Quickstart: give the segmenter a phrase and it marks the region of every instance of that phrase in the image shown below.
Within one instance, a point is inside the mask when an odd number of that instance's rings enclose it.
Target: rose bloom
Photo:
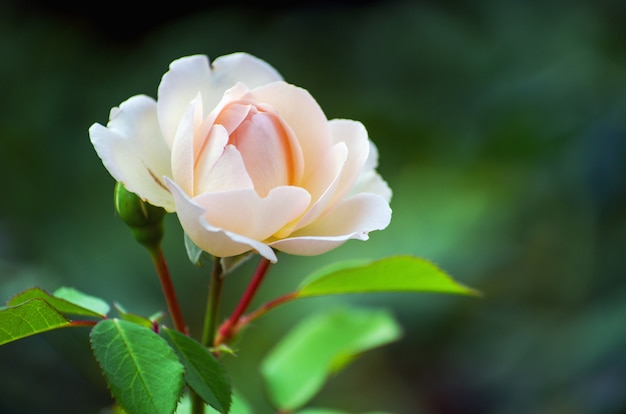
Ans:
[[[366,240],[370,231],[383,229],[389,225],[391,190],[376,172],[377,151],[361,122],[341,119],[328,120],[316,101],[306,90],[284,82],[278,72],[264,61],[243,52],[220,57],[210,64],[207,57],[199,55],[180,58],[171,63],[158,88],[158,101],[144,95],[133,96],[111,111],[107,127],[96,123],[89,128],[91,141],[108,172],[129,190],[151,204],[176,213],[185,232],[196,245],[213,256],[226,257],[240,254],[253,250],[271,261],[276,262],[275,250],[298,255],[316,255],[330,250],[350,239]]]

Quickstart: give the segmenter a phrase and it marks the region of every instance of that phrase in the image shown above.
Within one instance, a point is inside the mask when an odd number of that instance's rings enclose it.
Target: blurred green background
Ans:
[[[394,190],[392,224],[365,243],[353,241],[326,255],[310,258],[282,256],[261,291],[257,304],[293,289],[304,276],[323,265],[342,259],[385,257],[394,254],[411,254],[431,259],[459,281],[483,291],[484,299],[402,294],[309,300],[285,305],[258,322],[244,336],[239,357],[226,359],[236,385],[260,414],[272,412],[264,397],[256,364],[278,339],[304,315],[337,302],[393,309],[406,333],[400,342],[363,356],[326,386],[314,404],[358,412],[377,410],[406,414],[626,413],[626,24],[626,3],[618,1],[457,1],[305,3],[282,8],[272,3],[176,3],[133,10],[129,2],[54,4],[43,1],[4,1],[0,10],[0,301],[25,288],[71,286],[146,315],[165,308],[149,257],[115,215],[112,203],[113,182],[90,145],[87,130],[93,122],[107,123],[109,109],[138,92],[155,96],[160,78],[174,58],[199,53],[213,57],[244,50],[271,62],[289,82],[309,89],[329,117],[358,119],[365,124],[381,155],[379,170]],[[51,332],[0,347],[0,414],[60,413],[96,413],[111,403],[108,392],[89,349],[87,329]],[[197,333],[204,304],[209,269],[196,269],[187,261],[176,219],[169,216],[165,249],[188,322]],[[255,265],[248,263],[227,280],[224,312],[229,310]]]

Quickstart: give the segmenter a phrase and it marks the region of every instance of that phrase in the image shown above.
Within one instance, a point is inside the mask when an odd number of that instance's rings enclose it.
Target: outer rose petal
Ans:
[[[91,142],[106,168],[116,180],[123,183],[126,188],[151,204],[162,207],[171,212],[175,210],[174,200],[162,181],[161,177],[171,174],[169,150],[162,137],[157,118],[156,103],[152,98],[141,95],[137,95],[122,103],[119,107],[111,109],[110,120],[106,127],[96,123],[91,126],[89,130]]]
[[[341,119],[329,120],[329,126],[334,142],[344,142],[348,149],[348,157],[344,165],[338,182],[336,186],[333,202],[343,198],[354,184],[368,158],[370,150],[370,143],[366,129],[360,122],[356,121]]]
[[[328,214],[311,225],[296,232],[291,237],[270,243],[273,248],[290,254],[301,255],[316,255],[324,253],[337,247],[350,239],[367,240],[369,231],[382,230],[389,225],[391,217],[391,210],[386,200],[381,196],[373,194],[361,194],[342,201]]]
[[[381,195],[388,203],[391,199],[392,195],[392,191],[388,185],[377,172],[376,168],[378,165],[378,150],[372,141],[369,142],[370,148],[369,155],[356,181],[350,190],[349,195],[355,195],[361,193],[372,193]]]
[[[392,191],[388,185],[375,170],[372,170],[361,174],[349,194],[354,195],[362,193],[371,193],[381,195],[388,203],[391,199],[392,195]]]
[[[277,258],[271,247],[261,242],[230,232],[212,226],[204,219],[205,213],[205,209],[195,203],[173,182],[169,179],[165,178],[166,185],[170,190],[175,200],[177,214],[182,227],[185,232],[196,245],[205,251],[215,256],[222,257],[228,257],[238,255],[251,250],[256,250],[259,254],[273,262],[277,262]]]
[[[313,222],[321,215],[322,215],[334,197],[336,187],[342,171],[348,157],[348,149],[344,143],[337,143],[322,159],[318,160],[313,175],[317,178],[312,182],[305,186],[312,196],[313,202],[306,213],[298,223],[294,223],[294,229],[299,229],[307,226]]]
[[[179,184],[186,193],[192,194],[194,187],[194,166],[195,162],[194,145],[195,138],[202,123],[202,103],[201,98],[198,94],[187,106],[179,121],[174,140],[171,144],[171,157],[172,173],[171,177]]]
[[[207,111],[212,110],[220,101],[225,91],[232,87],[238,82],[252,88],[282,79],[279,73],[267,63],[246,53],[236,53],[219,57],[210,66],[208,57],[201,55],[188,56],[174,61],[170,64],[170,69],[162,78],[158,91],[158,107],[159,121],[167,143],[171,146],[180,120],[188,104],[199,92],[202,96],[203,106]]]
[[[265,197],[260,197],[254,189],[213,193],[206,193],[194,198],[193,202],[199,206],[205,208],[205,220],[215,227],[226,229],[232,232],[260,241],[267,239],[276,233],[288,223],[300,216],[310,203],[310,196],[303,188],[288,186],[283,186],[272,189]]]

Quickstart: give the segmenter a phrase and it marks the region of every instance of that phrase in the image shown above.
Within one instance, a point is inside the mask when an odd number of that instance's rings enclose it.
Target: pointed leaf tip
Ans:
[[[302,297],[343,294],[389,292],[428,292],[480,296],[480,293],[457,282],[434,264],[424,259],[411,256],[394,256],[370,262],[354,261],[332,265],[313,274],[303,282],[297,296]]]
[[[6,307],[0,310],[0,345],[40,333],[52,330],[71,326],[71,322],[62,315],[54,308],[44,300],[37,298],[33,298],[14,306]]]
[[[84,294],[72,288],[58,288],[53,295],[40,288],[35,287],[26,290],[17,294],[10,299],[8,303],[9,306],[15,306],[32,299],[40,299],[46,302],[60,313],[66,315],[75,315],[105,318],[109,310],[108,304],[101,299]]]

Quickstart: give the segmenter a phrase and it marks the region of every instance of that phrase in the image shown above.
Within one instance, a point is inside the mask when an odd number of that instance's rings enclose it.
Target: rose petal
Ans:
[[[355,195],[361,193],[371,193],[380,195],[388,202],[390,202],[392,195],[392,191],[385,180],[374,170],[370,170],[360,175],[348,195],[349,196]]]
[[[178,218],[184,231],[188,236],[198,247],[212,255],[219,257],[228,257],[238,255],[251,250],[255,250],[264,257],[273,262],[277,262],[277,258],[272,248],[265,244],[256,240],[212,226],[205,220],[205,209],[195,203],[173,182],[169,179],[165,178],[166,184],[172,194],[176,204]]]
[[[110,174],[118,181],[123,183],[127,189],[153,205],[163,207],[168,211],[174,211],[175,207],[173,198],[161,180],[164,175],[171,175],[170,160],[170,152],[162,137],[157,119],[156,102],[150,97],[139,95],[130,98],[118,107],[111,110],[110,119],[106,127],[96,123],[90,127],[89,132],[91,141],[96,151]]]
[[[275,82],[255,88],[241,98],[249,99],[255,102],[266,103],[274,109],[290,128],[297,139],[303,155],[305,168],[304,179],[307,180],[307,172],[319,162],[332,147],[332,142],[327,119],[321,108],[309,92],[301,88],[282,82]]]
[[[342,170],[348,157],[348,149],[344,143],[340,142],[335,145],[322,159],[318,160],[316,167],[308,182],[303,185],[311,194],[312,198],[312,203],[309,209],[298,223],[294,223],[293,230],[299,229],[308,225],[318,218],[326,209],[334,198],[335,190],[340,178]]]
[[[232,103],[222,110],[215,121],[215,124],[223,125],[228,135],[232,134],[242,123],[248,116],[252,108],[252,104]]]
[[[252,104],[246,103],[238,102],[239,98],[247,93],[249,90],[243,83],[238,83],[226,91],[219,102],[209,113],[203,120],[209,125],[219,124],[225,127],[229,135],[245,119],[252,108]],[[200,140],[196,144],[196,153],[199,153],[204,145],[204,141]]]
[[[171,148],[179,122],[189,103],[199,92],[202,96],[203,106],[207,111],[211,111],[220,101],[225,92],[239,81],[252,88],[282,79],[278,72],[267,63],[253,56],[243,53],[235,53],[217,58],[210,66],[208,56],[200,55],[189,56],[173,61],[170,65],[170,69],[163,77],[158,89],[158,111],[159,121],[166,141]]]
[[[378,150],[375,144],[370,140],[369,142],[370,148],[367,159],[363,167],[363,171],[367,171],[374,170],[378,167],[378,159],[379,155]]]
[[[174,181],[178,183],[187,194],[192,194],[195,185],[194,181],[195,147],[195,141],[199,140],[197,133],[203,131],[202,124],[202,101],[200,95],[196,95],[198,96],[187,105],[187,109],[184,113],[177,128],[175,138],[172,144],[171,158],[172,172]]]
[[[212,64],[213,77],[212,79],[214,88],[224,88],[220,94],[227,89],[240,82],[251,89],[283,79],[276,69],[263,60],[249,54],[242,52],[238,52],[218,57]]]
[[[262,241],[272,236],[288,223],[294,220],[304,212],[310,201],[310,196],[303,188],[284,186],[272,189],[265,197],[261,197],[253,190],[230,191],[218,193],[205,193],[193,199],[194,203],[205,208],[205,220],[213,226],[256,240]]]
[[[372,141],[369,141],[370,148],[368,157],[356,181],[349,192],[349,196],[364,192],[367,192],[381,195],[389,202],[392,197],[392,191],[388,185],[377,172],[376,168],[378,165],[378,151],[375,145]]]
[[[210,168],[201,165],[202,170],[199,171],[198,182],[197,192],[192,195],[195,195],[210,192],[216,192],[249,189],[253,191],[254,186],[252,181],[249,176],[243,159],[237,148],[232,145],[227,145],[224,149],[222,154],[212,167]],[[220,125],[213,128],[220,129]]]
[[[329,126],[333,139],[336,143],[341,142],[345,143],[348,150],[348,154],[336,186],[331,204],[344,197],[354,184],[362,169],[368,157],[370,149],[370,143],[366,129],[360,122],[356,121],[341,119],[329,120]]]
[[[288,238],[270,243],[273,248],[290,254],[303,255],[316,255],[329,251],[350,239],[367,240],[369,231],[381,230],[387,227],[391,218],[391,210],[385,199],[379,195],[369,194],[361,194],[345,200],[338,204],[329,214],[318,220],[311,225],[298,231]]]
[[[266,196],[270,190],[276,187],[293,184],[294,169],[287,135],[280,124],[273,115],[266,113],[255,113],[247,120],[243,122],[231,136],[229,142],[236,146],[243,158],[247,170],[258,194],[262,197]]]

